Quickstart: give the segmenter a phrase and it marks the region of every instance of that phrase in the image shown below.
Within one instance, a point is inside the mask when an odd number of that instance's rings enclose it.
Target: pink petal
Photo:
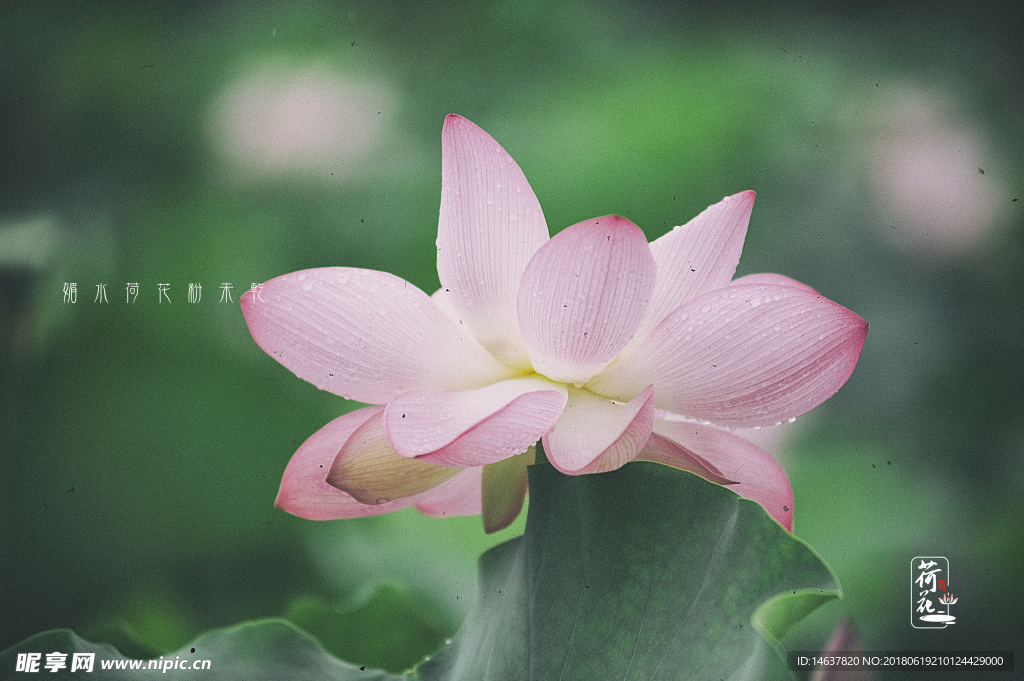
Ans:
[[[442,131],[442,188],[438,240],[438,271],[443,290],[449,295],[460,317],[479,340],[495,357],[513,366],[528,367],[526,351],[519,331],[516,304],[521,277],[530,258],[548,239],[548,230],[539,202],[518,165],[498,143],[475,124],[459,116],[448,115]]]
[[[426,515],[434,517],[443,517],[477,515],[482,513],[481,496],[481,483],[483,467],[473,467],[465,469],[449,481],[436,488],[435,492],[416,504],[416,509]]]
[[[467,467],[488,464],[522,453],[550,430],[565,407],[567,395],[565,386],[539,377],[505,380],[480,389],[465,391],[409,391],[395,398],[387,407],[384,417],[389,440],[397,453],[405,457],[418,457],[424,461],[451,466]]]
[[[674,229],[649,245],[657,266],[657,280],[651,304],[634,341],[642,340],[670,313],[684,303],[704,293],[729,285],[739,261],[755,197],[755,191],[745,191],[726,198],[708,208],[685,225]]]
[[[557,381],[582,384],[606,366],[634,335],[646,311],[653,291],[656,267],[643,233],[636,225],[618,216],[605,216],[574,225],[557,234],[535,254],[524,273],[518,301],[519,320],[533,366],[539,372]]]
[[[570,388],[569,402],[554,428],[543,440],[545,454],[550,462],[561,472],[573,475],[604,472],[616,469],[633,459],[643,448],[650,435],[655,413],[653,386],[649,387],[627,403],[618,403],[583,389]]]
[[[770,454],[747,440],[714,427],[691,423],[656,419],[653,429],[656,436],[663,437],[675,443],[691,453],[697,455],[721,471],[726,478],[736,481],[729,489],[746,498],[752,499],[763,505],[770,515],[791,532],[793,528],[793,494],[789,480],[784,470]],[[655,453],[646,449],[636,458],[655,461],[687,470],[688,457],[684,455],[677,458],[681,465],[676,466],[666,449]]]
[[[352,433],[335,458],[327,475],[327,482],[350,495],[361,503],[377,505],[418,495],[432,490],[455,476],[462,469],[434,464],[417,459],[404,458],[395,453],[388,440],[384,425],[384,412],[375,413]]]
[[[805,413],[833,395],[851,376],[866,338],[868,325],[860,316],[805,288],[767,284],[734,284],[689,301],[667,317],[634,352],[612,365],[587,387],[609,397],[631,395],[653,382],[659,407],[691,419],[729,427],[770,426]]]
[[[351,434],[368,420],[382,411],[384,407],[374,406],[353,411],[330,422],[309,438],[292,457],[285,470],[275,506],[291,514],[311,520],[324,520],[370,516],[397,510],[430,498],[430,493],[377,505],[362,504],[346,493],[328,484],[326,478],[334,459]]]
[[[709,461],[679,444],[653,431],[645,446],[637,456],[636,460],[660,463],[695,474],[719,485],[734,485],[738,482],[730,479]]]
[[[322,268],[289,273],[265,283],[257,298],[248,293],[242,297],[242,309],[252,335],[261,348],[301,378],[345,398],[370,403],[386,403],[403,391],[417,389],[470,389],[512,376],[511,370],[500,364],[479,345],[465,327],[460,327],[447,318],[421,290],[393,275],[376,271],[347,268]]]

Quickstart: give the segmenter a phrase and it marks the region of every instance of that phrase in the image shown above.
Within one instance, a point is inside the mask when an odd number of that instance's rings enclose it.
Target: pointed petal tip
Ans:
[[[628,219],[617,214],[609,214],[607,215],[591,219],[577,224],[586,224],[591,223],[595,225],[599,225],[602,224],[625,228],[634,228],[640,231],[640,229],[635,223]]]
[[[731,195],[726,195],[723,199],[712,206],[719,205],[731,202],[739,202],[748,206],[748,208],[752,206],[756,198],[756,192],[753,190],[745,190]]]
[[[490,137],[482,128],[463,116],[457,114],[451,113],[446,115],[442,130],[443,133],[453,132],[460,129],[465,130],[472,130],[481,132]]]

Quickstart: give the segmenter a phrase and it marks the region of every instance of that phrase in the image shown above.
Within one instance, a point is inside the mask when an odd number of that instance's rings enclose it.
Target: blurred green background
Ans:
[[[738,274],[772,270],[797,278],[868,319],[872,327],[857,371],[835,398],[780,433],[759,432],[790,473],[796,494],[796,531],[836,569],[846,597],[818,611],[784,642],[792,650],[820,649],[838,620],[848,617],[868,650],[1018,650],[1024,633],[1018,588],[1024,554],[1024,399],[1024,288],[1022,12],[1019,3],[706,3],[581,0],[574,2],[4,2],[0,60],[0,429],[0,650],[43,629],[69,626],[88,638],[115,642],[128,655],[171,651],[206,629],[261,616],[288,616],[348,661],[400,670],[436,648],[457,629],[475,590],[475,559],[484,549],[522,531],[523,523],[487,538],[477,518],[439,521],[408,512],[361,520],[314,523],[272,509],[283,466],[306,437],[353,405],[302,382],[259,350],[249,335],[237,302],[250,285],[299,268],[342,265],[392,271],[430,293],[438,286],[434,254],[440,187],[440,130],[445,113],[460,113],[484,128],[515,157],[536,191],[552,232],[589,217],[618,212],[640,225],[652,240],[728,194],[751,188],[759,193]],[[915,631],[909,625],[909,562],[916,555],[948,556],[958,623],[943,631]],[[185,302],[190,282],[203,285],[200,303]],[[138,299],[126,303],[126,283],[139,283]],[[63,286],[74,282],[78,302],[65,302]],[[108,304],[93,302],[105,282]],[[230,283],[233,304],[219,302]]]

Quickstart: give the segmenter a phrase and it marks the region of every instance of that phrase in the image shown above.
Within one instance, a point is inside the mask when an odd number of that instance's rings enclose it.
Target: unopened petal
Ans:
[[[554,380],[581,385],[604,368],[622,349],[635,334],[647,309],[653,292],[656,267],[644,234],[636,225],[618,216],[605,216],[574,225],[557,234],[536,253],[526,269],[520,289],[518,307],[520,323],[533,368]]]
[[[770,515],[791,532],[793,528],[793,495],[788,476],[772,455],[741,437],[714,427],[693,423],[656,419],[652,441],[657,437],[665,438],[717,468],[725,477],[736,482],[729,489],[764,506]],[[673,455],[671,449],[663,448],[655,452],[653,447],[640,453],[638,459],[655,461],[687,470],[693,458],[684,453]]]
[[[334,420],[319,430],[306,441],[293,456],[285,470],[275,506],[291,514],[311,520],[324,520],[370,516],[402,509],[420,501],[426,501],[430,496],[430,492],[416,497],[410,497],[377,505],[367,505],[359,502],[348,494],[326,482],[326,477],[337,454],[354,431],[384,408],[375,406],[353,411]]]
[[[381,504],[417,495],[432,489],[454,477],[461,469],[428,463],[420,460],[401,457],[392,448],[385,433],[383,409],[375,413],[354,431],[336,456],[327,475],[327,482],[350,495],[362,504]]]
[[[530,258],[548,239],[547,226],[537,198],[516,162],[491,136],[465,118],[450,114],[445,121],[442,134],[442,188],[438,240],[438,271],[443,290],[471,331],[494,356],[511,365],[525,367],[528,361],[518,325],[516,306],[520,280]]]
[[[749,427],[773,425],[801,415],[832,396],[850,377],[864,344],[868,326],[863,318],[809,289],[770,284],[734,284],[691,300],[672,313],[629,355],[609,367],[587,387],[609,396],[632,394],[653,382],[659,407],[691,419],[728,427]]]
[[[605,472],[617,469],[634,458],[643,448],[650,436],[655,413],[653,387],[650,386],[628,403],[618,403],[584,389],[570,388],[569,402],[554,428],[543,440],[545,454],[550,462],[561,472],[574,475]]]
[[[550,430],[565,407],[567,397],[566,386],[536,376],[502,381],[480,389],[465,391],[410,391],[399,396],[389,404],[385,412],[385,420],[389,441],[399,455],[445,465],[464,467],[485,465],[522,453]]]
[[[502,530],[512,524],[519,515],[523,506],[528,487],[528,479],[527,466],[535,462],[535,448],[531,447],[525,453],[484,466],[483,470],[481,495],[482,505],[482,516],[485,532],[489,534]]]
[[[420,289],[389,273],[349,268],[324,268],[289,273],[265,283],[257,296],[247,292],[242,298],[242,308],[252,335],[261,348],[300,377],[325,390],[353,400],[382,405],[403,391],[418,389],[472,389],[513,375],[512,371],[492,358],[465,328],[452,323]]]

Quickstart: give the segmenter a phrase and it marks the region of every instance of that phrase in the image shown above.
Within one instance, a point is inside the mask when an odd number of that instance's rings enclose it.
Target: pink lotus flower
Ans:
[[[572,475],[612,471],[632,460],[654,461],[697,473],[761,503],[777,521],[792,530],[793,497],[787,475],[769,453],[725,429],[773,425],[804,413],[834,394],[851,375],[867,336],[866,321],[795,280],[772,273],[733,279],[755,195],[751,190],[727,198],[649,245],[638,226],[616,215],[581,221],[550,238],[538,200],[517,164],[488,134],[464,118],[449,115],[442,132],[442,192],[437,246],[440,289],[432,297],[394,275],[364,269],[326,268],[294,272],[266,282],[259,296],[243,296],[242,308],[253,337],[262,348],[298,376],[337,395],[374,405],[340,416],[309,438],[288,463],[276,503],[281,510],[315,520],[373,515],[411,506],[435,516],[482,513],[487,532],[507,527],[521,511],[534,444],[541,439],[549,461],[561,472]]]

